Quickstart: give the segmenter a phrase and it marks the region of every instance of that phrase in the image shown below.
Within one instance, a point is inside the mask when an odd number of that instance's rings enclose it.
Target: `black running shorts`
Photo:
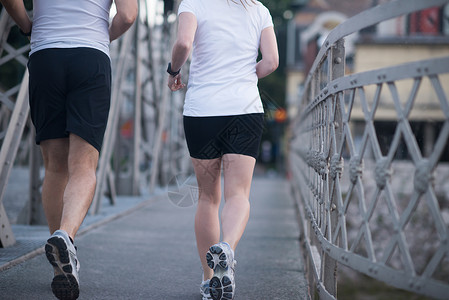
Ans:
[[[111,91],[111,66],[109,57],[101,51],[91,48],[52,48],[38,51],[31,55],[28,64],[30,77],[29,82],[29,97],[31,118],[36,130],[36,144],[44,140],[68,137],[70,132],[86,140],[100,152],[106,127],[110,105]]]
[[[195,117],[184,116],[184,128],[187,144],[191,157],[199,159],[213,159],[221,157],[225,154],[241,154],[257,158],[263,129],[263,113],[258,113],[254,114],[249,114],[229,116]]]

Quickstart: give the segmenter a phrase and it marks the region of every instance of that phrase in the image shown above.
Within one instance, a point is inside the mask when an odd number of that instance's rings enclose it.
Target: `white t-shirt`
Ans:
[[[33,0],[33,19],[30,54],[43,49],[50,48],[67,48],[86,47],[98,49],[109,56],[109,16],[112,0]]]
[[[217,116],[236,115],[254,113],[263,113],[263,108],[257,85],[258,79],[256,72],[256,67],[261,34],[264,29],[273,25],[272,19],[268,9],[259,2],[255,4],[249,1],[245,8],[239,1],[225,0],[182,0],[177,14],[185,12],[193,13],[196,17],[198,25],[193,45],[193,51],[188,86],[184,107],[184,116]]]

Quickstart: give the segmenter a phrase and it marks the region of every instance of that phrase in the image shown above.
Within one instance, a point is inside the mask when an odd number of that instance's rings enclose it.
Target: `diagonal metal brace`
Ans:
[[[26,69],[21,86],[5,137],[0,152],[0,227],[0,246],[5,247],[13,245],[15,241],[8,218],[4,210],[2,202],[8,181],[11,169],[12,169],[15,158],[27,120],[29,109],[27,98],[28,92],[28,72]]]

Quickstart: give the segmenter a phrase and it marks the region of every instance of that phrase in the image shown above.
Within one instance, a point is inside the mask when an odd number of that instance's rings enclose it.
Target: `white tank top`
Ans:
[[[33,0],[33,19],[30,55],[37,51],[48,48],[68,48],[87,47],[97,49],[109,56],[109,14],[112,0]]]

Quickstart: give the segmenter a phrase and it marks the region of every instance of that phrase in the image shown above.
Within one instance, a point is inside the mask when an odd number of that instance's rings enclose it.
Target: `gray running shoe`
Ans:
[[[207,281],[202,281],[201,285],[200,286],[200,292],[202,296],[202,300],[210,300],[212,299],[210,295],[209,288],[209,284],[210,280],[205,280]]]
[[[46,255],[48,260],[53,267],[55,275],[51,285],[53,293],[59,300],[71,300],[79,298],[79,278],[78,274],[80,265],[76,255],[76,249],[72,243],[67,233],[62,230],[56,230],[53,234],[47,241],[45,248]]]
[[[210,294],[213,300],[231,300],[234,298],[235,290],[235,282],[234,277],[236,261],[234,259],[234,254],[229,244],[221,242],[210,247],[206,255],[206,259],[209,267],[214,270],[214,276],[210,279],[209,288]]]

